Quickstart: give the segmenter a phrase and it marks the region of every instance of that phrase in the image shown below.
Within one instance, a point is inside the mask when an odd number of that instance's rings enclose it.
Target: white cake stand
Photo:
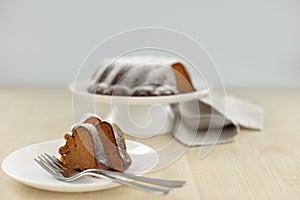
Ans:
[[[129,135],[140,138],[147,138],[159,134],[163,134],[172,132],[174,125],[175,116],[170,106],[172,104],[180,104],[196,100],[208,94],[209,90],[207,89],[196,88],[196,92],[174,95],[163,96],[135,97],[103,95],[89,93],[87,89],[92,83],[91,81],[77,81],[69,85],[69,88],[73,94],[73,101],[75,96],[88,100],[85,102],[93,103],[95,107],[110,107],[110,112],[105,118],[106,121],[117,123],[124,132]],[[193,81],[195,86],[197,81]],[[200,86],[204,84],[196,84]]]

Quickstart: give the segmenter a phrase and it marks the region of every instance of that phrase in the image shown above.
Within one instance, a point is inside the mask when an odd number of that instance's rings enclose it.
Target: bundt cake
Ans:
[[[189,75],[184,66],[179,60],[167,57],[143,56],[126,56],[128,57],[123,57],[116,60],[108,59],[102,61],[99,68],[94,75],[93,78],[94,83],[87,89],[91,93],[106,95],[133,96],[151,96],[170,95],[180,93],[187,93],[195,91]]]
[[[123,133],[119,127],[115,124],[111,124],[107,122],[101,120],[97,115],[91,114],[87,114],[81,118],[80,122],[72,127],[72,133],[67,134],[66,133],[64,137],[66,141],[65,145],[59,148],[59,154],[61,154],[61,161],[66,165],[73,169],[82,171],[83,170],[93,168],[110,169],[118,171],[125,171],[130,165],[132,161],[126,151],[126,147],[125,140]]]

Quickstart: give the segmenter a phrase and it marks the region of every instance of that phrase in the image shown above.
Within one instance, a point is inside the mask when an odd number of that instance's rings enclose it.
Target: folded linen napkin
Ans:
[[[225,102],[225,109],[222,109],[222,101],[211,101],[210,96],[205,96],[197,101],[199,107],[200,115],[195,115],[195,112],[190,104],[183,105],[182,112],[179,111],[181,123],[175,122],[182,125],[174,133],[174,137],[182,143],[188,146],[209,145],[229,142],[233,140],[236,135],[240,132],[240,127],[256,130],[263,130],[263,109],[258,106],[231,96],[227,96],[223,98]]]

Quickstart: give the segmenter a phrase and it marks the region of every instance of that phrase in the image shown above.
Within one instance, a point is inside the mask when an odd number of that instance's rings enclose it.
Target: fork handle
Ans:
[[[141,176],[137,176],[132,174],[126,173],[122,173],[114,171],[110,171],[101,169],[96,169],[95,171],[102,173],[106,173],[110,175],[115,175],[115,174],[121,177],[129,178],[132,179],[140,181],[157,185],[159,185],[167,187],[182,187],[185,183],[186,185],[186,181],[181,181],[167,180],[151,178]]]
[[[119,178],[114,176],[108,175],[108,174],[104,172],[105,173],[98,174],[93,172],[89,172],[89,175],[98,177],[103,178],[103,176],[117,183],[131,187],[137,189],[147,192],[149,192],[158,195],[164,195],[169,193],[170,189],[156,187],[145,185],[138,183],[132,182],[125,180]]]

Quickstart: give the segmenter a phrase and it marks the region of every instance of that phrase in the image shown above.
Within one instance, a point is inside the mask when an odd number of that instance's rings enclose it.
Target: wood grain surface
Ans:
[[[152,177],[171,179],[181,179],[187,181],[187,186],[177,189],[167,196],[156,196],[145,193],[123,186],[102,191],[82,193],[63,193],[44,191],[26,186],[12,179],[0,169],[0,199],[54,199],[58,200],[69,199],[170,199],[294,199],[300,199],[300,88],[288,89],[230,89],[226,92],[262,106],[265,110],[264,130],[260,132],[252,131],[243,129],[233,142],[216,146],[210,154],[204,159],[198,159],[200,146],[188,149],[184,155],[172,165],[163,169],[146,175]],[[71,94],[65,89],[59,88],[2,88],[0,90],[0,157],[1,161],[10,153],[21,147],[39,142],[61,138],[73,123],[72,104]]]

